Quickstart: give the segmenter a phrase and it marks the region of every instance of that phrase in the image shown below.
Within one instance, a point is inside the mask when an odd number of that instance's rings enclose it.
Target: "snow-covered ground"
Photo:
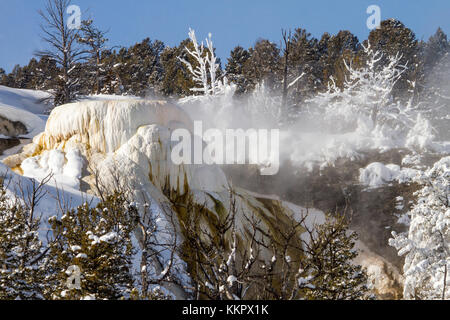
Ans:
[[[17,121],[23,123],[27,128],[28,133],[22,136],[25,138],[32,138],[45,129],[45,123],[48,116],[44,113],[49,109],[48,105],[44,100],[49,98],[49,94],[42,91],[38,91],[22,89],[16,89],[0,86],[0,116],[1,116],[12,121]]]
[[[59,203],[67,205],[68,208],[74,208],[86,202],[91,202],[94,206],[98,200],[96,197],[79,191],[79,189],[72,188],[66,185],[59,185],[52,181],[51,181],[44,186],[41,192],[42,197],[35,208],[36,214],[42,217],[43,225],[40,231],[40,238],[45,244],[47,237],[48,226],[47,223],[49,217],[56,215],[61,212],[60,211]],[[4,181],[4,185],[6,186],[7,194],[11,197],[18,197],[19,201],[27,200],[33,191],[33,186],[38,186],[39,182],[35,180],[35,184],[32,179],[22,176],[14,172],[9,168],[0,162],[0,176]]]
[[[412,181],[416,176],[420,175],[420,171],[415,169],[409,168],[401,168],[400,166],[393,164],[386,164],[375,162],[370,164],[365,168],[360,170],[360,183],[369,187],[379,187],[386,184],[396,181],[399,183],[403,183]]]

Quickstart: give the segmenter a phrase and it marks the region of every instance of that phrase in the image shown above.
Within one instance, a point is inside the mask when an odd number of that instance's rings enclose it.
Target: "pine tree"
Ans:
[[[114,51],[109,50],[105,50],[102,55],[101,61],[105,71],[105,72],[101,94],[110,94],[121,95],[125,93],[124,87],[121,79],[121,75],[124,71],[124,69],[122,60],[119,61],[119,55]],[[121,49],[122,51],[126,49]]]
[[[2,184],[0,187],[0,300],[34,300],[43,298],[44,282],[46,272],[43,264],[44,250],[42,243],[39,238],[38,232],[40,225],[40,218],[34,216],[34,210],[23,205],[9,197],[6,193],[5,189]]]
[[[440,27],[434,35],[430,37],[428,41],[425,46],[424,53],[424,62],[426,71],[431,71],[436,65],[444,56],[450,52],[450,45],[448,41],[447,36]]]
[[[134,250],[132,246],[131,233],[135,229],[136,210],[128,204],[123,195],[115,194],[106,198],[104,202],[99,203],[95,208],[91,208],[87,203],[74,210],[69,210],[61,218],[53,217],[49,219],[54,238],[50,246],[49,256],[47,265],[50,275],[47,280],[51,286],[51,290],[47,290],[45,294],[48,299],[82,299],[88,297],[98,299],[110,299],[114,300],[129,298],[133,288],[132,265],[132,257]],[[67,286],[72,272],[76,269],[80,270],[80,288]]]
[[[438,135],[437,139],[444,141],[450,139],[450,134],[448,128],[448,122],[447,117],[450,112],[450,107],[448,94],[450,86],[448,70],[450,69],[450,44],[445,33],[439,28],[435,34],[429,39],[427,43],[422,46],[423,52],[424,78],[421,84],[423,88],[420,97],[420,102],[428,108],[433,109],[431,114],[434,118],[433,123]]]
[[[102,52],[105,50],[105,44],[108,40],[105,36],[106,32],[100,30],[93,25],[93,20],[83,20],[81,26],[80,33],[77,38],[78,42],[87,46],[88,48],[89,57],[83,67],[88,69],[87,76],[89,80],[88,80],[85,87],[89,89],[89,93],[100,94],[102,88],[103,82],[104,67],[101,63]]]
[[[44,55],[37,63],[34,67],[32,80],[30,84],[30,89],[41,90],[48,90],[52,89],[52,85],[59,72],[55,61],[50,58]]]
[[[168,47],[161,53],[161,63],[164,71],[161,84],[161,92],[167,96],[188,96],[192,94],[191,89],[195,87],[195,84],[189,71],[179,58],[185,59],[185,60],[190,62],[194,66],[196,66],[196,62],[193,58],[189,56],[185,50],[186,47],[193,49],[189,39],[185,39],[176,47]]]
[[[408,70],[403,74],[401,79],[397,83],[393,92],[395,98],[403,98],[408,91],[420,88],[419,85],[423,75],[422,64],[420,60],[419,44],[413,31],[408,28],[400,21],[394,19],[390,19],[381,22],[380,27],[371,32],[367,41],[374,50],[382,52],[384,58],[379,62],[382,64],[388,64],[387,58],[392,56],[401,55],[400,65],[408,66]]]
[[[300,267],[296,279],[300,289],[301,293],[306,299],[320,300],[350,300],[365,299],[370,298],[366,272],[360,266],[353,263],[358,254],[354,247],[358,237],[355,232],[349,233],[348,224],[344,216],[339,216],[335,217],[327,216],[325,223],[315,226],[314,231],[310,231],[310,242],[306,244],[306,259],[300,262]]]
[[[246,77],[251,84],[252,89],[256,87],[256,85],[264,82],[269,90],[280,89],[281,79],[280,49],[273,43],[267,40],[262,39],[257,41],[253,48],[249,49],[250,57],[245,63],[244,70]]]
[[[248,92],[249,88],[248,82],[244,74],[244,66],[247,61],[250,57],[249,52],[240,46],[237,46],[231,51],[226,68],[225,69],[227,78],[233,83],[237,85],[236,93],[240,94]]]
[[[164,43],[158,40],[153,41],[147,38],[140,43],[138,43],[128,49],[127,54],[127,73],[128,77],[124,78],[128,81],[123,82],[127,92],[134,95],[141,96],[145,96],[148,92],[151,88],[154,94],[162,75],[162,70],[160,62],[160,57],[165,47]]]
[[[315,93],[320,86],[322,77],[322,72],[318,62],[320,57],[318,53],[318,40],[310,36],[312,35],[303,29],[299,28],[295,30],[292,36],[291,43],[291,50],[288,61],[289,67],[288,83],[287,84],[294,103],[298,104],[308,97]]]
[[[339,88],[342,88],[345,81],[346,72],[346,68],[344,64],[344,60],[353,60],[354,56],[361,48],[358,38],[348,31],[340,31],[337,35],[331,36],[327,33],[322,36],[322,38],[318,44],[319,66],[319,71],[323,73],[322,80],[322,89],[326,89],[327,85],[332,79]]]

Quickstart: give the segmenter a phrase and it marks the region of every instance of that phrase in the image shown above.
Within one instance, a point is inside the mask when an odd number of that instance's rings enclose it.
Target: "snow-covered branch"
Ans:
[[[199,92],[205,95],[215,95],[220,93],[222,88],[227,80],[221,81],[218,76],[220,65],[214,51],[211,32],[208,34],[208,38],[206,40],[206,48],[203,42],[199,44],[194,30],[189,29],[189,35],[193,48],[192,50],[187,47],[185,49],[189,56],[191,56],[196,62],[197,66],[193,66],[193,64],[186,59],[180,58],[179,59],[188,69],[192,75],[194,82],[200,87],[192,88],[191,91],[195,92]]]

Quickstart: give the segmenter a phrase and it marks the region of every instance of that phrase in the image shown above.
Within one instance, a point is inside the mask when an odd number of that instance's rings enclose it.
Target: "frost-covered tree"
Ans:
[[[59,219],[55,216],[49,219],[53,236],[50,248],[47,266],[49,274],[46,280],[51,287],[44,292],[47,299],[80,299],[87,298],[116,300],[129,298],[134,286],[132,271],[132,262],[133,250],[131,234],[135,227],[135,219],[136,211],[134,207],[129,205],[122,194],[115,194],[110,196],[93,208],[87,203],[74,210],[68,210]],[[68,286],[72,279],[76,267],[80,272],[80,284],[78,289],[74,278],[74,286]]]
[[[217,207],[222,216],[209,222],[211,226],[211,231],[202,226],[202,217],[209,211],[204,207],[190,204],[192,195],[188,195],[188,204],[187,211],[189,215],[187,223],[183,223],[183,233],[186,239],[181,250],[183,259],[192,266],[193,294],[196,299],[227,300],[239,300],[245,298],[249,287],[248,278],[251,268],[256,261],[256,255],[242,253],[237,247],[236,222],[236,201],[230,192],[230,210],[226,209],[221,203],[217,202]],[[253,240],[249,245],[252,246]]]
[[[239,210],[235,197],[231,191],[229,209],[217,202],[217,209],[220,213],[218,217],[212,218],[208,213],[204,206],[187,206],[188,220],[181,225],[185,241],[182,248],[183,257],[191,267],[195,298],[203,298],[225,300],[252,299],[275,300],[318,299],[364,299],[369,297],[366,272],[360,267],[352,262],[358,253],[354,248],[357,235],[349,232],[347,221],[342,217],[328,218],[325,223],[310,225],[307,214],[296,220],[281,207],[277,208],[269,228],[262,223],[261,217],[243,212],[242,222],[238,224]],[[210,216],[209,229],[202,227],[203,221],[201,217]],[[242,233],[239,229],[241,223],[246,226]]]
[[[215,54],[215,50],[213,45],[211,32],[206,40],[206,48],[203,42],[198,43],[194,30],[190,29],[189,36],[193,47],[192,51],[187,45],[185,49],[190,56],[195,60],[196,64],[195,66],[190,62],[182,58],[178,58],[189,70],[197,87],[191,89],[192,92],[197,92],[207,96],[220,94],[225,83],[219,78],[220,64],[219,60]]]
[[[259,84],[257,84],[253,90],[249,93],[247,98],[247,102],[244,106],[244,109],[257,126],[266,125],[268,124],[277,126],[282,119],[285,114],[282,101],[282,96],[273,94],[264,81]]]
[[[313,65],[312,73],[318,74],[318,78],[315,84],[321,91],[326,89],[326,88],[332,77],[341,89],[344,81],[346,72],[343,60],[353,56],[361,50],[358,38],[349,31],[341,31],[335,35],[331,35],[328,33],[324,33],[315,47],[315,59],[318,59],[317,64]]]
[[[412,83],[420,84],[422,73],[421,56],[419,49],[419,44],[413,31],[405,26],[402,22],[392,18],[380,22],[379,28],[372,29],[367,41],[375,51],[380,51],[383,53],[382,64],[387,63],[387,59],[398,54],[401,56],[399,65],[408,65],[408,69],[404,73],[402,77],[396,83],[392,93],[395,98],[408,99],[411,94],[409,90],[417,91],[421,86],[414,87]]]
[[[397,249],[399,255],[405,255],[404,272],[405,279],[404,288],[404,299],[450,299],[450,293],[448,289],[450,282],[449,278],[450,258],[450,157],[445,157],[439,161],[429,170],[415,180],[424,186],[417,192],[418,200],[409,213],[411,222],[407,233],[397,234],[393,232],[393,238],[389,239],[389,244]]]
[[[376,50],[369,44],[363,47],[363,54],[365,61],[361,66],[352,60],[343,62],[347,73],[342,89],[332,77],[327,91],[319,94],[314,98],[308,101],[309,105],[308,111],[313,114],[324,115],[324,120],[333,123],[332,127],[339,131],[353,129],[361,123],[365,124],[369,130],[378,131],[387,126],[391,130],[396,130],[396,135],[404,137],[416,125],[418,117],[422,112],[421,107],[413,104],[411,99],[407,104],[394,99],[393,92],[396,84],[407,69],[407,65],[401,64],[402,56],[398,54],[386,57],[380,50]]]
[[[393,117],[397,110],[397,105],[392,102],[392,91],[395,84],[406,69],[406,66],[398,65],[402,56],[396,55],[388,58],[389,64],[379,64],[383,56],[382,52],[373,50],[369,45],[363,48],[367,58],[365,65],[358,68],[351,62],[343,61],[347,72],[342,91],[332,77],[327,91],[319,95],[311,101],[321,108],[325,108],[328,115],[333,116],[339,115],[343,116],[344,120],[355,120],[354,114],[359,114],[372,119],[374,126],[379,123],[388,120],[387,118]]]
[[[177,254],[179,244],[178,236],[176,231],[176,219],[172,214],[168,214],[167,217],[163,217],[161,211],[153,209],[151,204],[146,203],[141,207],[139,205],[140,213],[137,217],[137,238],[139,242],[139,248],[140,268],[138,280],[140,291],[138,295],[139,299],[147,299],[151,300],[160,299],[170,299],[184,286],[182,278],[184,263],[179,258]]]

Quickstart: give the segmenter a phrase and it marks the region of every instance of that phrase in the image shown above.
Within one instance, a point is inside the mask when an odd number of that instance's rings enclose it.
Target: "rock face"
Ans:
[[[25,125],[18,121],[12,121],[1,116],[0,117],[0,134],[5,136],[12,137],[16,137],[27,133],[27,129]]]
[[[83,102],[65,105],[57,108],[51,113],[44,132],[33,139],[33,143],[25,147],[22,153],[5,159],[4,163],[20,174],[31,177],[43,177],[52,172],[56,180],[87,192],[97,193],[100,184],[110,190],[121,185],[132,192],[134,200],[141,203],[150,202],[155,210],[162,213],[166,217],[178,217],[177,230],[172,230],[183,235],[186,217],[191,213],[185,208],[202,206],[205,215],[197,221],[214,234],[209,222],[231,210],[229,182],[221,169],[214,165],[174,165],[169,157],[174,144],[171,140],[171,131],[181,127],[191,130],[192,124],[189,116],[176,106],[160,101],[130,100],[120,101],[101,101]],[[243,214],[254,216],[263,222],[261,228],[271,233],[273,223],[282,223],[293,220],[293,212],[277,200],[261,198],[242,189],[234,188],[236,203],[236,219],[238,236],[242,239],[248,238],[249,229]],[[173,290],[179,298],[185,298],[186,294],[180,286]],[[246,246],[245,242],[241,242],[240,246]]]
[[[12,148],[20,144],[20,140],[16,138],[10,138],[4,139],[0,138],[0,156],[2,155],[4,151]]]

